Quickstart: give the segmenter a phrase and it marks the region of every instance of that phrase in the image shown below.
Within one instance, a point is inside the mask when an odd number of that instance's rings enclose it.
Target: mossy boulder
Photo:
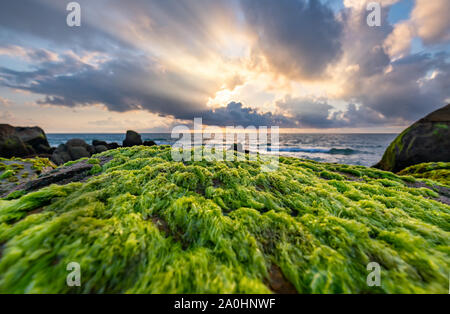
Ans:
[[[436,111],[412,125],[398,136],[390,145],[387,149],[381,161],[374,167],[388,171],[397,172],[410,166],[422,163],[435,162],[450,162],[450,105]]]
[[[23,183],[36,178],[41,174],[56,168],[57,167],[46,158],[38,158],[28,159],[14,158],[10,159],[0,158],[0,196],[9,194],[10,191],[16,190],[16,187]]]
[[[52,149],[49,145],[47,138],[43,130],[38,127],[16,127],[6,124],[0,124],[0,157],[9,158],[16,157],[51,156]]]
[[[277,170],[270,172],[263,172],[265,160],[251,161],[240,159],[233,161],[173,161],[169,146],[139,146],[108,151],[63,167],[90,165],[92,176],[71,184],[52,185],[0,201],[0,291],[8,293],[269,293],[273,292],[324,293],[448,293],[448,275],[450,271],[450,206],[441,202],[439,191],[434,189],[435,182],[364,167],[321,163],[282,156]],[[81,268],[81,286],[69,287],[66,283],[68,263],[77,262]],[[377,262],[381,268],[381,286],[368,287],[367,282],[367,264]]]
[[[138,146],[143,144],[142,140],[141,135],[134,131],[130,130],[129,129],[126,133],[126,137],[124,141],[123,142],[123,147],[127,147]]]
[[[405,169],[400,172],[399,171],[399,175],[410,175],[417,178],[430,179],[448,185],[450,182],[450,162],[439,162],[437,163],[426,163],[412,166]]]

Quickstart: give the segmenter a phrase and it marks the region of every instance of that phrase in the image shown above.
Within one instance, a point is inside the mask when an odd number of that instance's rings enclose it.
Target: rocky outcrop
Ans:
[[[7,158],[11,158],[15,157],[22,158],[24,157],[28,158],[37,156],[50,158],[56,165],[61,165],[67,162],[76,160],[87,157],[113,149],[121,147],[118,143],[108,143],[104,141],[97,140],[93,140],[91,145],[80,139],[70,139],[66,144],[61,144],[56,148],[50,147],[45,133],[40,127],[16,127],[6,124],[0,124],[0,157]],[[141,136],[137,132],[129,130],[126,134],[126,138],[123,142],[123,147],[130,147],[138,145],[151,146],[157,145],[155,142],[150,140],[143,142]]]
[[[71,139],[65,144],[60,144],[52,155],[51,160],[58,165],[64,164],[69,161],[78,160],[78,159],[92,156],[96,151],[95,147],[87,144],[84,140],[80,139]]]
[[[126,133],[126,138],[123,142],[123,147],[129,147],[141,145],[143,144],[141,137],[137,132],[130,130],[129,129]]]
[[[410,166],[422,163],[435,162],[450,162],[450,104],[430,114],[417,122],[400,134],[390,145],[387,149],[381,161],[373,167],[388,171],[397,172]]]
[[[146,140],[148,141],[144,141],[142,145],[147,146],[153,146],[157,145],[155,142],[151,140]]]
[[[102,166],[113,158],[112,157],[102,156],[95,161],[98,163],[94,163],[90,160],[83,160],[72,165],[70,165],[59,167],[53,170],[48,170],[48,169],[36,178],[30,178],[24,182],[15,185],[15,187],[6,191],[0,190],[0,196],[5,197],[15,192],[20,191],[28,193],[48,186],[52,184],[64,185],[73,182],[77,182],[85,180],[96,174],[91,171],[96,165]]]
[[[50,156],[53,150],[48,143],[47,138],[43,130],[38,127],[16,127],[6,124],[0,124],[0,156],[5,158],[20,157],[46,156]]]

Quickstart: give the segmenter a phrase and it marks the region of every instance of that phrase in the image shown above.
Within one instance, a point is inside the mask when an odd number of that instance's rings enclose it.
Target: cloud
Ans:
[[[367,0],[344,0],[345,7],[334,13],[325,1],[289,0],[185,0],[181,1],[137,0],[126,2],[118,0],[80,1],[82,9],[82,28],[69,28],[65,23],[65,2],[46,0],[6,1],[0,12],[0,54],[9,56],[0,60],[0,86],[30,92],[39,104],[67,107],[102,105],[111,112],[147,111],[162,116],[185,121],[201,116],[208,125],[278,125],[282,127],[329,128],[366,126],[407,123],[444,104],[450,98],[449,55],[437,53],[410,54],[411,38],[419,35],[426,45],[438,45],[448,41],[448,19],[435,3],[441,3],[440,8],[448,8],[448,1],[417,1],[410,19],[393,26],[388,23],[389,8],[396,0],[382,0],[382,27],[367,27]],[[210,109],[206,104],[229,103],[224,107]],[[93,122],[115,124],[105,119],[92,118]],[[346,108],[336,109],[333,103],[348,104]],[[216,96],[226,94],[225,101],[218,101]],[[20,62],[9,62],[16,57]]]
[[[341,53],[340,37],[342,26],[336,19],[332,10],[318,1],[298,0],[281,0],[277,1],[265,0],[248,0],[241,3],[250,30],[257,39],[255,53],[261,52],[270,66],[276,71],[292,78],[317,78],[322,76],[328,65],[337,60]]]
[[[291,127],[295,126],[294,122],[282,115],[273,114],[272,112],[261,113],[256,110],[249,107],[244,107],[242,103],[232,102],[225,107],[213,109],[199,113],[198,117],[202,117],[203,123],[207,125],[224,126],[241,126],[245,127],[249,126],[253,126],[257,127],[262,126],[276,126]]]
[[[193,112],[199,112],[206,108],[206,101],[209,94],[208,85],[203,82],[191,82],[188,77],[183,77],[169,71],[160,71],[152,61],[141,56],[141,59],[129,58],[108,61],[98,66],[94,67],[66,54],[61,62],[42,63],[35,71],[15,71],[5,68],[0,68],[0,84],[11,88],[28,91],[45,96],[46,97],[37,103],[73,107],[78,105],[85,106],[99,104],[103,104],[111,111],[122,112],[139,109],[146,110],[164,115],[171,115],[177,118],[190,118]]]
[[[437,0],[433,1],[425,0],[417,0],[415,5],[412,11],[410,19],[396,24],[394,30],[385,41],[385,45],[388,50],[390,55],[394,57],[402,56],[410,52],[411,44],[413,37],[421,37],[423,44],[429,46],[446,43],[450,42],[450,22],[447,12],[450,12],[450,2],[446,0]]]
[[[416,0],[416,5],[412,11],[411,18],[417,29],[417,34],[421,37],[425,44],[434,44],[446,42],[450,40],[450,20],[448,17],[448,12],[450,12],[450,2],[447,0],[435,0],[431,1],[427,0]]]

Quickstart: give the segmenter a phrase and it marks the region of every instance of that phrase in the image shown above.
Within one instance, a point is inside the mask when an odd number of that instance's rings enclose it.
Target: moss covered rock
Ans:
[[[96,175],[83,182],[49,186],[14,199],[0,201],[0,291],[14,293],[257,293],[284,292],[315,293],[448,293],[448,276],[450,269],[450,207],[439,201],[439,193],[418,179],[364,167],[321,163],[281,157],[278,169],[272,172],[261,172],[263,162],[245,160],[230,162],[208,161],[176,162],[172,160],[170,146],[144,146],[107,151],[97,156],[99,162],[90,162]],[[81,268],[81,287],[70,287],[66,284],[67,264],[77,262]],[[368,274],[367,265],[376,261],[381,267],[381,286],[369,287],[366,282]],[[422,182],[422,188],[415,187],[416,182]],[[100,160],[109,160],[102,166]]]
[[[30,159],[14,158],[8,159],[4,158],[0,158],[0,196],[7,194],[10,191],[14,191],[18,185],[36,178],[41,174],[57,167],[46,158],[34,158]]]
[[[6,124],[0,124],[0,157],[8,158],[17,157],[29,157],[38,155],[43,156],[51,155],[52,149],[49,145],[44,131],[38,127],[16,127]]]
[[[381,161],[375,167],[388,171],[397,172],[410,166],[422,163],[435,162],[450,162],[450,105],[449,105],[432,113],[414,124],[399,135],[390,145],[387,149]]]
[[[401,171],[398,175],[410,175],[417,178],[430,179],[439,182],[443,184],[449,185],[450,181],[450,162],[439,162],[437,163],[426,163],[413,166],[407,168]]]

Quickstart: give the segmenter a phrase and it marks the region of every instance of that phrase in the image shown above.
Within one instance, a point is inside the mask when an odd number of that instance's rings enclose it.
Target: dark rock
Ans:
[[[57,152],[55,151],[50,158],[52,162],[53,162],[57,165],[61,165],[71,160],[73,160],[72,159],[68,152],[66,151]]]
[[[84,140],[80,139],[71,139],[65,144],[61,144],[56,148],[51,157],[51,159],[55,164],[60,165],[65,163],[71,161],[77,160],[81,158],[89,157],[95,152],[95,148],[92,146],[87,144]]]
[[[155,146],[157,145],[154,141],[150,140],[146,141],[144,141],[143,144],[145,146]]]
[[[77,160],[81,158],[90,157],[91,155],[87,150],[86,148],[79,146],[69,146],[68,149],[68,151],[71,157],[71,160]]]
[[[114,142],[113,143],[109,143],[106,145],[109,150],[114,149],[116,149],[120,147],[120,145]]]
[[[26,145],[30,145],[32,147],[36,154],[47,154],[51,153],[51,148],[48,142],[45,132],[41,128],[37,127],[16,127],[16,132],[21,139]]]
[[[248,150],[244,150],[244,148],[242,144],[240,143],[235,143],[234,145],[233,143],[232,150],[233,150],[237,152],[246,153],[244,154],[248,154],[251,152]]]
[[[415,123],[399,135],[390,145],[387,149],[381,161],[374,167],[388,171],[397,172],[410,166],[417,164],[431,162],[450,162],[450,105],[448,105],[436,111]]]
[[[15,157],[31,157],[44,154],[47,155],[52,153],[52,149],[49,145],[44,131],[38,127],[15,127],[5,124],[0,124],[0,156],[8,158]]]
[[[92,144],[95,148],[95,146],[99,146],[102,145],[106,147],[108,146],[107,142],[98,140],[93,139],[95,140],[92,141]]]
[[[88,146],[88,145],[85,141],[81,139],[76,139],[76,138],[74,139],[70,139],[65,145],[68,147],[80,147],[87,148]]]
[[[95,147],[91,145],[87,145],[86,149],[91,155],[94,154],[95,154]]]
[[[126,138],[123,142],[123,146],[126,147],[130,147],[140,145],[142,145],[142,140],[140,135],[134,131],[128,130],[126,134]]]
[[[95,153],[101,153],[108,150],[108,147],[104,145],[96,145],[95,148]]]

